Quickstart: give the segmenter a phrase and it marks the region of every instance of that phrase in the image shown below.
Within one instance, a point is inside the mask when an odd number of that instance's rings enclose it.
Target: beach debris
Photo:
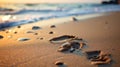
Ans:
[[[64,65],[64,62],[60,61],[56,61],[55,64],[56,65]]]
[[[21,26],[17,26],[17,28],[21,28]]]
[[[50,28],[55,28],[56,26],[55,25],[51,25]]]
[[[0,34],[0,39],[3,39],[5,37],[1,35]]]
[[[108,53],[106,53],[102,51],[98,50],[99,51],[91,51],[86,53],[89,54],[94,54],[90,56],[92,57],[88,58],[89,60],[90,58],[91,64],[95,65],[108,64],[113,60],[110,58],[110,54]]]
[[[51,31],[50,30],[49,34],[53,34],[55,32]]]
[[[30,40],[30,38],[18,38],[18,41],[26,41]]]
[[[34,26],[33,25],[32,30],[38,30],[42,28],[38,26]]]
[[[72,17],[73,22],[74,21],[78,21],[78,19],[74,17]]]

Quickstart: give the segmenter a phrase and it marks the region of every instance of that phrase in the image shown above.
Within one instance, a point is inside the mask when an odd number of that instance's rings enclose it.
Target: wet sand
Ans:
[[[53,24],[45,26],[41,26],[41,25],[39,22],[30,24],[23,25],[22,24],[20,28],[16,27],[10,28],[4,31],[0,31],[0,35],[2,35],[5,37],[1,39],[0,40],[0,67],[59,67],[54,63],[57,61],[63,61],[65,66],[62,67],[118,67],[120,66],[119,61],[120,63],[120,48],[119,50],[120,42],[120,30],[119,32],[120,26],[120,21],[119,16],[120,18],[120,12],[113,12],[115,13],[110,13],[103,16],[92,18],[84,20],[74,21],[69,21],[69,23],[65,22],[61,24],[55,24],[53,22]],[[56,37],[61,36],[64,35],[72,35],[82,38],[86,41],[86,47],[83,48],[83,49],[76,52],[71,53],[67,53],[59,52],[57,51],[60,45],[61,44],[54,44],[49,42],[50,39]],[[86,51],[90,51],[92,50],[101,50],[107,52],[109,52],[111,55],[112,61],[110,64],[100,65],[91,65],[89,60],[86,57],[84,52]],[[18,38],[22,38],[23,37],[28,38],[31,40],[23,41],[18,41]],[[37,30],[32,30],[33,25],[34,26],[40,26],[41,28]],[[50,28],[52,27],[49,27],[54,24],[55,25],[55,28]],[[28,31],[32,31],[32,33],[27,33]],[[48,21],[50,22],[54,21],[52,20]],[[52,34],[49,33],[52,31]]]

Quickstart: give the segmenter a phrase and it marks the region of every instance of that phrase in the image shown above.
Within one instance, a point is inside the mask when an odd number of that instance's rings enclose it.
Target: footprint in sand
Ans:
[[[87,44],[85,43],[84,42],[82,38],[79,38],[75,36],[68,35],[64,35],[62,36],[53,38],[49,40],[51,43],[57,44],[61,44],[58,50],[59,52],[68,51],[72,52],[76,50],[77,49],[81,49]]]
[[[62,35],[64,36],[55,37],[49,40],[51,43],[64,43],[65,42],[73,39],[77,37],[69,35],[68,35]]]
[[[112,61],[112,60],[109,53],[105,53],[105,52],[98,50],[94,50],[96,51],[87,51],[86,54],[87,58],[91,61],[91,64],[95,65],[108,64]]]

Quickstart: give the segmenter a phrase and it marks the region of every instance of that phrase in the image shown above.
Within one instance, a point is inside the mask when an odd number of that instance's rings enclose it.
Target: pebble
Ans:
[[[55,28],[56,26],[55,25],[51,25],[50,28]]]
[[[14,32],[14,34],[17,34],[17,32]]]
[[[40,40],[43,40],[43,38],[40,38]]]
[[[77,20],[74,16],[73,19],[72,17],[73,21],[78,21],[78,18]]]
[[[25,33],[35,33],[32,31],[28,31]]]
[[[4,38],[1,34],[0,37],[0,39],[3,39]]]
[[[30,38],[18,38],[18,41],[26,41],[30,40]]]
[[[42,28],[38,26],[34,26],[33,25],[32,30],[38,30]]]
[[[5,29],[2,29],[2,31],[5,31]]]
[[[9,33],[9,31],[6,31],[6,33]]]
[[[34,33],[34,35],[38,35],[38,33]]]
[[[49,34],[53,34],[55,32],[50,31]]]
[[[17,26],[17,28],[21,28],[21,26]]]

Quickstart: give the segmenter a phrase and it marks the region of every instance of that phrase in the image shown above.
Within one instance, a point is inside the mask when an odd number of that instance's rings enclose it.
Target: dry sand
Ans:
[[[4,31],[0,31],[0,35],[2,35],[5,37],[2,39],[0,39],[0,67],[59,67],[53,63],[57,62],[55,61],[60,61],[64,62],[65,66],[63,67],[119,67],[120,65],[120,48],[120,29],[120,12],[113,12],[115,13],[110,13],[103,16],[93,18],[84,20],[77,21],[72,21],[68,23],[57,24],[55,28],[50,28],[50,25],[46,26],[41,26],[40,23],[35,23],[23,25],[19,28],[16,27],[10,28]],[[87,41],[87,47],[84,48],[76,53],[67,53],[57,52],[57,48],[58,49],[60,45],[58,44],[53,44],[49,42],[49,38],[50,39],[54,37],[61,36],[64,35],[73,35],[82,38]],[[84,53],[86,51],[90,51],[92,50],[101,50],[107,52],[109,52],[112,56],[112,60],[111,64],[101,65],[91,65],[90,62],[86,57]],[[16,39],[21,38],[23,37],[30,38],[30,40],[21,42]],[[41,29],[37,30],[32,30],[32,26],[38,26],[43,27]],[[28,31],[32,31],[32,33],[25,33]],[[49,34],[50,31],[53,31],[53,34]],[[7,33],[5,32],[9,30],[9,32]],[[17,31],[17,32],[15,35],[14,32]],[[52,22],[52,20],[48,21],[51,22]],[[35,34],[36,33],[38,34]]]

